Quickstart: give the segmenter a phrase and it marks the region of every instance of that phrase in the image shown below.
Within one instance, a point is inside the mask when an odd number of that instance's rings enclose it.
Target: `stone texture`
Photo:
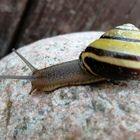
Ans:
[[[0,80],[0,139],[13,140],[29,140],[33,139],[38,140],[90,140],[94,139],[97,140],[139,140],[140,136],[140,92],[139,94],[140,85],[140,81],[130,81],[120,82],[119,84],[115,84],[108,82],[83,86],[75,86],[62,88],[48,94],[40,93],[32,96],[28,95],[31,87],[30,82],[25,80]],[[56,37],[44,39],[24,47],[18,50],[25,57],[37,68],[41,68],[74,59],[78,58],[81,51],[93,40],[101,35],[101,32],[84,32],[58,36]],[[0,61],[0,75],[4,74],[21,75],[27,75],[31,74],[30,70],[27,67],[13,52]]]

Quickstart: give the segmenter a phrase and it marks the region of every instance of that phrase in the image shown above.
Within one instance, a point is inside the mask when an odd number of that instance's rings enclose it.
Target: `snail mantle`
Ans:
[[[118,139],[122,140],[130,138],[138,140],[140,136],[140,91],[139,93],[140,86],[140,82],[135,80],[122,82],[115,84],[108,82],[103,82],[99,84],[94,84],[82,86],[73,86],[60,88],[47,94],[41,94],[29,95],[31,84],[29,80],[14,80],[5,79],[0,81],[0,131],[0,139],[6,138],[7,139],[34,139],[38,140],[43,139],[62,139],[60,140],[69,139],[89,139],[87,140],[98,139],[116,140]],[[86,47],[89,43],[98,38],[104,33],[102,32],[83,32],[79,33],[76,33],[58,36],[41,40],[32,44],[25,46],[17,51],[24,56],[32,65],[39,69],[56,64],[76,59],[78,59],[80,54]],[[3,58],[0,62],[0,75],[31,75],[31,72],[25,64],[19,59],[15,53],[13,53]]]

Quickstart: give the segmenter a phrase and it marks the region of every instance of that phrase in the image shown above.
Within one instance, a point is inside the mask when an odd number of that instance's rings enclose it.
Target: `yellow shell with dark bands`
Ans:
[[[104,33],[101,37],[93,42],[86,48],[84,52],[81,53],[80,58],[81,62],[83,65],[83,67],[87,69],[90,73],[102,76],[106,78],[117,79],[134,79],[138,78],[139,75],[140,77],[140,31],[138,28],[131,24],[124,24]]]

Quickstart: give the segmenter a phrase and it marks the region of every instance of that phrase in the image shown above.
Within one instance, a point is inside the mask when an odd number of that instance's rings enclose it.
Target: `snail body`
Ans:
[[[32,87],[30,94],[35,90],[40,91],[52,91],[58,88],[65,86],[78,85],[89,84],[110,79],[116,80],[137,79],[140,75],[140,32],[138,28],[131,24],[124,24],[104,33],[100,38],[96,40],[89,44],[85,50],[81,53],[79,59],[59,64],[52,66],[39,70],[35,68],[20,54],[14,50],[14,51],[29,67],[32,71],[32,76],[9,76],[11,75],[4,76],[0,76],[0,78],[21,79],[27,79],[31,81]]]
[[[68,86],[77,85],[81,85],[93,83],[98,82],[104,80],[104,78],[99,76],[93,75],[87,72],[83,71],[83,69],[81,69],[78,58],[77,60],[70,61],[63,63],[48,67],[41,70],[36,71],[33,73],[34,77],[38,77],[37,78],[31,81],[32,85],[32,91],[35,89],[42,91],[52,91],[61,87]]]

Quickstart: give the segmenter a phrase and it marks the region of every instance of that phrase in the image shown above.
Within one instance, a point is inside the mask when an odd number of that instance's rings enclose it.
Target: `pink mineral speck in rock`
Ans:
[[[19,140],[24,139],[33,140],[31,139],[42,140],[64,140],[68,139],[77,140],[85,139],[86,140],[127,140],[131,138],[133,140],[139,140],[140,134],[140,81],[126,81],[125,87],[122,82],[116,85],[108,82],[94,85],[77,86],[61,88],[47,94],[43,93],[31,96],[28,94],[31,88],[31,84],[30,81],[24,80],[0,80],[0,139],[5,139],[10,140],[15,139]],[[80,52],[84,50],[89,43],[99,37],[103,32],[82,32],[80,33],[76,33],[58,36],[41,40],[39,41],[23,47],[18,50],[32,65],[39,69],[59,63],[75,59],[78,59]],[[31,71],[27,67],[16,54],[12,53],[0,61],[0,74],[25,75],[31,75]]]

